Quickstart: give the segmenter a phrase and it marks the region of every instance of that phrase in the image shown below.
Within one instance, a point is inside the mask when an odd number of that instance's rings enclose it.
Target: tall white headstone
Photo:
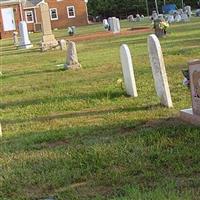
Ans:
[[[116,18],[116,31],[114,32],[119,33],[120,33],[120,29],[121,30],[119,18]]]
[[[162,51],[159,40],[158,40],[157,36],[153,34],[148,37],[148,44],[149,56],[152,69],[155,86],[158,97],[160,98],[161,104],[167,107],[173,107],[169,86],[164,62]]]
[[[110,31],[112,31],[112,33],[114,29],[113,18],[114,17],[110,17],[109,16],[108,21],[110,27]]]
[[[25,21],[21,21],[19,24],[20,40],[20,47],[28,49],[28,48],[32,48],[33,44],[32,46],[31,42],[29,38],[29,35],[26,22]]]
[[[132,60],[129,48],[128,47],[126,44],[122,44],[120,48],[120,57],[122,66],[122,70],[124,78],[125,86],[127,94],[133,97],[137,97],[138,95],[136,85],[134,74],[133,66],[132,64]]]

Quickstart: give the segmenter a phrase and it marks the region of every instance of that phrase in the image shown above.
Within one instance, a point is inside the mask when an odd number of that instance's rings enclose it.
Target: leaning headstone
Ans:
[[[15,46],[18,46],[19,45],[18,36],[18,32],[14,31],[13,34],[13,42]]]
[[[138,95],[136,85],[134,74],[132,62],[132,60],[129,48],[128,47],[126,44],[123,44],[120,48],[120,56],[122,67],[122,69],[124,80],[126,91],[127,94],[133,97],[137,97]]]
[[[68,44],[67,51],[67,57],[65,67],[65,69],[77,69],[81,68],[81,64],[78,62],[78,58],[77,54],[76,45],[74,42],[70,41]]]
[[[33,44],[32,46],[31,42],[29,38],[29,35],[26,22],[25,21],[21,21],[19,24],[20,40],[19,46],[22,48],[24,48],[28,49],[33,47]]]
[[[190,86],[192,101],[192,108],[183,110],[181,110],[180,115],[181,119],[185,121],[193,124],[200,125],[200,60],[195,60],[190,62],[189,63],[189,70],[190,82]]]
[[[49,8],[48,4],[43,1],[39,4],[39,5],[41,13],[42,30],[43,34],[42,38],[41,47],[42,51],[45,51],[54,48],[58,46],[58,42],[55,38],[55,37],[52,32],[50,16],[49,12]]]
[[[158,40],[157,36],[153,34],[148,37],[148,44],[149,56],[152,69],[155,86],[157,94],[160,99],[161,104],[167,107],[173,107],[169,86],[164,62],[162,51],[159,40]]]
[[[62,39],[59,41],[60,47],[60,48],[62,51],[67,49],[67,45],[66,40]]]

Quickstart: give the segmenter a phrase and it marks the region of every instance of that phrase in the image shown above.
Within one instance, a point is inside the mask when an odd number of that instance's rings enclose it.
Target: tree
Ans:
[[[157,2],[158,6],[159,12],[162,12],[162,6],[163,6],[165,2],[166,4],[170,3],[174,3],[176,4],[178,8],[182,8],[182,0],[89,0],[88,3],[88,10],[90,15],[97,16],[107,17],[112,16],[116,16],[122,18],[128,17],[126,16],[132,14],[134,15],[138,13],[141,14],[146,15],[147,11],[147,3],[148,5],[149,12],[151,15],[152,10],[156,10],[155,1]],[[184,4],[187,5],[191,5],[193,8],[196,4],[196,0],[184,0]]]

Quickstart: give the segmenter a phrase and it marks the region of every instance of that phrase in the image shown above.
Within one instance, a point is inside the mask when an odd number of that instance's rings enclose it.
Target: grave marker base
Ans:
[[[189,123],[192,124],[200,126],[200,116],[194,114],[192,108],[188,109],[185,109],[180,111],[180,118],[184,121]]]

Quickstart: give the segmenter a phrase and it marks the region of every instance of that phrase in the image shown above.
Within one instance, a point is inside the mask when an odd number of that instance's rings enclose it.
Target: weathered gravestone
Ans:
[[[59,41],[60,49],[63,51],[67,49],[67,44],[66,40],[62,39]]]
[[[13,42],[15,46],[18,46],[19,45],[18,36],[18,32],[14,31],[13,34]]]
[[[33,46],[30,41],[29,36],[29,35],[26,22],[25,21],[21,21],[19,24],[20,40],[19,46],[22,48],[24,48],[28,49],[33,47]]]
[[[181,118],[182,119],[187,122],[198,125],[200,125],[200,60],[196,60],[189,62],[189,70],[190,82],[190,86],[192,101],[192,108],[190,109],[181,110],[180,114]]]
[[[164,62],[162,51],[159,40],[158,40],[157,36],[153,34],[148,37],[148,44],[149,56],[152,69],[155,86],[157,94],[160,99],[161,104],[167,107],[173,107],[169,86]]]
[[[124,80],[126,91],[127,94],[133,97],[137,97],[138,95],[136,85],[134,74],[133,66],[132,64],[132,60],[129,48],[128,47],[126,44],[123,44],[120,48],[120,56],[122,67],[122,69]]]
[[[45,51],[54,48],[58,46],[58,42],[55,38],[55,37],[52,32],[51,23],[50,19],[49,8],[48,4],[42,1],[39,5],[41,13],[42,30],[43,34],[42,38],[41,47],[42,51]]]
[[[78,62],[78,58],[77,54],[76,45],[74,42],[70,41],[68,44],[67,52],[67,56],[66,60],[65,69],[77,69],[81,68],[81,64]]]

